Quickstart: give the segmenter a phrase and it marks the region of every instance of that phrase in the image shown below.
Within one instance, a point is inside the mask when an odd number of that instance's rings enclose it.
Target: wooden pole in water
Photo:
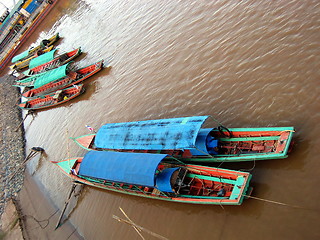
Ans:
[[[119,222],[123,222],[130,225],[135,227],[150,234],[151,235],[157,238],[165,240],[168,240],[168,238],[166,238],[149,230],[136,224],[124,219],[122,219],[114,215],[113,214],[113,218],[119,221]]]
[[[144,238],[140,232],[141,232],[141,229],[137,228],[136,226],[132,225],[132,226],[142,239],[144,239]],[[119,208],[124,215],[130,222],[130,223],[135,224],[133,222],[124,211],[120,206]]]
[[[72,194],[74,191],[77,185],[76,183],[73,183],[72,187],[69,194],[64,206],[64,207],[58,220],[57,224],[55,228],[55,230],[59,227],[61,226],[61,221],[64,214],[64,212],[65,212],[71,198]]]
[[[164,240],[168,240],[168,239],[162,236],[147,229],[143,227],[139,226],[133,222],[121,208],[120,209],[125,216],[128,220],[122,219],[117,216],[113,215],[113,218],[121,222],[131,225],[136,231],[140,236],[143,239],[145,239],[141,234],[140,232],[142,231],[146,232],[151,235],[157,238]]]
[[[19,131],[18,130],[21,126],[29,114],[33,114],[34,112],[34,110],[29,110],[25,116],[24,118],[16,129],[15,132]]]
[[[27,156],[22,163],[16,170],[16,171],[11,174],[7,179],[8,183],[16,174],[20,168],[24,167],[28,161],[39,153],[42,154],[40,153],[44,152],[44,149],[40,147],[33,147],[32,146],[31,151]]]

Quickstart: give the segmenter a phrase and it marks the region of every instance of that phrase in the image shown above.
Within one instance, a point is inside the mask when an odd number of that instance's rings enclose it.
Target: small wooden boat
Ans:
[[[60,39],[59,33],[56,34],[51,37],[52,38],[42,40],[38,46],[31,48],[21,53],[12,58],[12,63],[16,63],[16,62],[20,61],[20,62],[24,60],[34,56],[38,51],[43,51],[47,46],[47,48],[51,46],[57,41]]]
[[[77,84],[81,82],[102,70],[103,66],[103,61],[104,60],[100,61],[85,67],[77,70],[73,72],[73,71],[69,72],[66,77],[63,78],[57,81],[52,81],[39,87],[35,88],[33,88],[23,93],[22,96],[27,98],[31,98],[39,96],[53,92],[73,85],[73,84]]]
[[[32,87],[36,88],[53,81],[56,81],[63,78],[67,77],[67,75],[71,70],[70,63],[67,63],[67,64],[51,70],[37,74],[21,80],[16,81],[15,85],[12,86],[21,87],[28,87],[32,88]]]
[[[220,126],[213,128],[200,128],[209,116],[196,116],[194,117],[153,120],[122,123],[112,123],[106,124],[100,128],[96,134],[89,134],[74,138],[72,138],[76,143],[85,149],[90,150],[119,151],[125,151],[157,153],[163,153],[171,155],[184,161],[203,162],[233,162],[287,158],[294,129],[293,127],[275,127],[253,128],[227,128]]]
[[[17,62],[9,67],[12,68],[10,69],[18,71],[20,70],[28,67],[31,60],[42,55],[43,54],[50,52],[54,47],[55,46],[49,46],[49,47],[43,50],[39,50],[39,51],[35,53],[31,56],[27,58]]]
[[[30,69],[22,73],[19,79],[22,79],[32,75],[38,74],[58,67],[63,65],[73,60],[81,54],[81,48],[78,48],[73,50],[55,57],[54,56],[56,49],[51,51],[46,54],[50,54],[53,56],[48,58],[44,54],[38,57],[31,60],[29,64]]]
[[[95,187],[137,196],[182,203],[205,204],[228,205],[240,205],[243,201],[245,197],[250,195],[251,188],[249,186],[251,175],[250,173],[211,167],[186,164],[179,163],[165,154],[131,153],[94,151],[90,151],[83,157],[72,158],[60,161],[54,162],[63,172],[75,181]]]
[[[56,91],[56,92],[36,98],[31,99],[17,105],[22,109],[27,110],[34,110],[47,108],[56,106],[64,103],[78,96],[84,92],[83,84],[79,84],[72,87]]]

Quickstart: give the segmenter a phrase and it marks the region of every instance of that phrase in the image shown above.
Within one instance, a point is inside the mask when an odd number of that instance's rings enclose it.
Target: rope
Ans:
[[[249,169],[241,169],[238,171],[243,171],[250,172],[255,168],[256,164],[256,160],[254,158],[253,163],[253,167]]]
[[[294,208],[304,209],[303,207],[295,205],[292,205],[284,203],[277,201],[270,200],[256,197],[247,195],[243,195],[244,197],[251,198],[257,200],[266,202],[280,205],[285,206],[291,207]]]
[[[67,127],[66,132],[66,137],[67,141],[66,139],[67,143],[66,146],[67,144],[67,158],[70,159],[69,143],[69,139],[68,134],[69,136],[68,129]],[[68,161],[69,168],[70,170],[72,166],[70,165],[70,161]]]
[[[217,123],[222,126],[222,123],[218,121],[218,120],[214,118],[210,115],[209,114],[209,118],[210,118]]]
[[[60,209],[56,210],[49,218],[43,220],[39,220],[37,219],[33,216],[29,215],[25,215],[25,217],[27,217],[31,218],[38,223],[38,224],[42,229],[46,228],[49,224],[50,220],[59,210]],[[40,223],[45,222],[47,223],[43,225]]]

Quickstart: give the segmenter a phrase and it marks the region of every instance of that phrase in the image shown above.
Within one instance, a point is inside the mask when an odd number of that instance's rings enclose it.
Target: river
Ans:
[[[211,115],[228,127],[295,126],[294,149],[287,159],[223,165],[221,167],[250,170],[254,189],[252,195],[262,200],[248,199],[240,206],[207,206],[172,203],[129,196],[86,187],[77,202],[67,213],[71,222],[85,239],[141,239],[130,226],[112,219],[112,215],[123,217],[120,206],[134,222],[169,239],[181,240],[190,239],[221,239],[225,240],[256,239],[320,239],[319,219],[320,211],[319,205],[320,195],[319,186],[320,166],[319,162],[320,130],[319,84],[320,74],[320,2],[315,0],[305,1],[196,1],[185,0],[137,1],[113,0],[106,1],[86,0],[65,0],[58,3],[20,51],[27,49],[30,44],[59,32],[61,38],[58,47],[61,51],[68,51],[81,46],[84,54],[75,61],[75,66],[82,67],[102,59],[110,66],[85,82],[86,93],[78,98],[59,107],[38,112],[34,118],[28,117],[25,122],[27,147],[40,146],[46,150],[46,157],[40,161],[31,161],[27,168],[56,207],[62,207],[72,182],[49,161],[84,155],[85,151],[68,138],[90,133],[85,127],[86,123],[96,129],[106,123],[200,115]],[[157,239],[144,232],[145,239]]]

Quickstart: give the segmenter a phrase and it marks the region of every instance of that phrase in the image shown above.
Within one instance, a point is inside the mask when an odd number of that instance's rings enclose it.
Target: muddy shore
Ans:
[[[0,196],[0,239],[12,239],[13,236],[20,236],[13,239],[51,239],[83,239],[68,221],[64,221],[64,224],[55,231],[55,228],[60,211],[54,207],[41,191],[36,183],[28,173],[22,163],[23,163],[30,152],[25,146],[24,128],[22,122],[23,117],[22,111],[16,106],[20,93],[17,88],[12,86],[15,81],[15,77],[9,75],[0,78],[0,112],[1,116],[0,127],[1,132],[0,143],[0,185],[1,189]]]
[[[15,196],[21,190],[23,182],[23,176],[24,168],[20,166],[25,157],[25,143],[23,127],[19,127],[22,120],[22,112],[16,105],[18,99],[20,94],[17,88],[12,86],[16,78],[12,76],[6,76],[0,78],[0,111],[1,117],[0,126],[1,132],[0,143],[0,185],[1,189],[0,194],[0,214],[3,214],[4,205],[7,200]]]

